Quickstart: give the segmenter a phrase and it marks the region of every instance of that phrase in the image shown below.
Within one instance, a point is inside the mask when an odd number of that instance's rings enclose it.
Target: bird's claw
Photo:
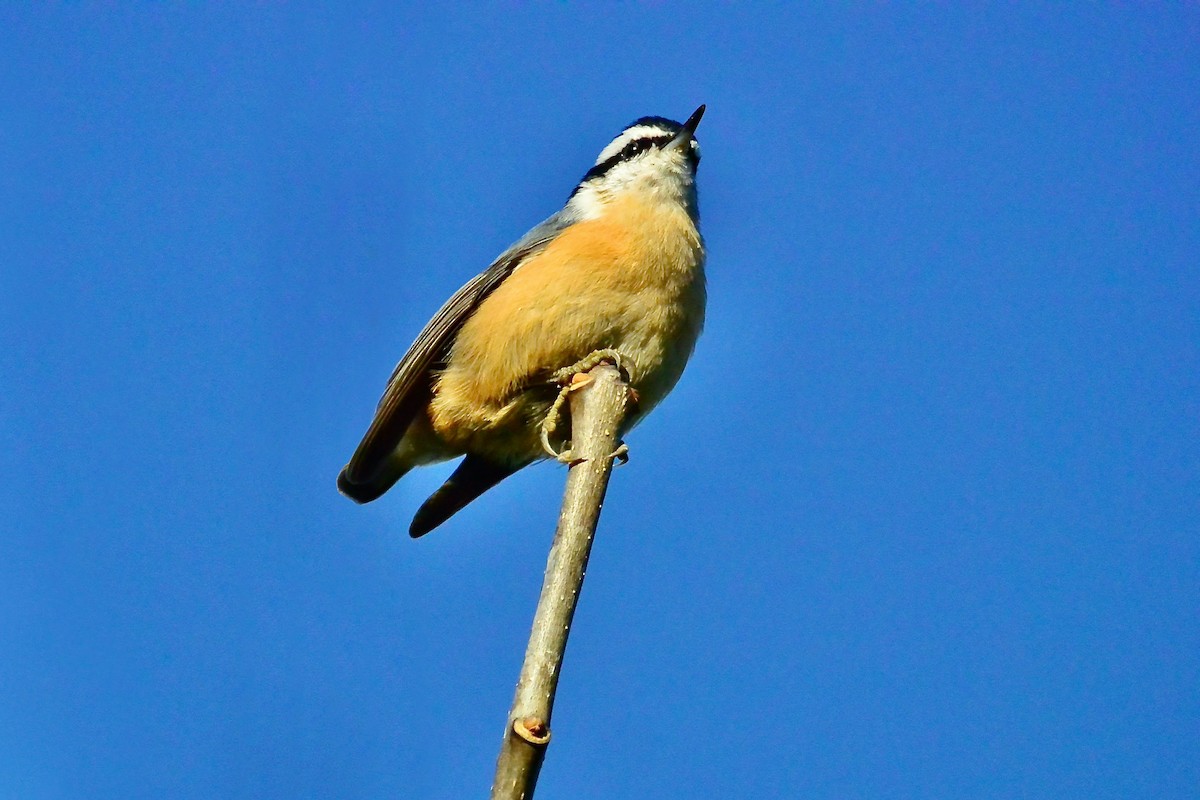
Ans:
[[[591,378],[585,374],[594,367],[604,362],[611,362],[621,374],[623,379],[627,382],[629,377],[623,365],[624,358],[619,351],[611,348],[605,348],[594,351],[573,365],[561,369],[554,373],[553,382],[560,384],[572,384],[577,376],[585,375],[586,379],[579,386],[585,385]]]
[[[623,380],[628,384],[629,377],[623,366],[623,357],[616,349],[604,348],[593,352],[575,364],[559,370],[553,374],[553,382],[561,387],[551,408],[541,425],[540,440],[544,451],[552,458],[569,466],[574,466],[587,460],[573,455],[569,445],[561,452],[554,449],[550,437],[557,428],[562,408],[569,395],[590,383],[593,379],[588,373],[591,369],[604,362],[611,362],[621,374]],[[618,448],[606,458],[617,460],[620,465],[628,462],[628,447],[622,441]],[[639,398],[635,389],[628,387],[629,399],[636,405]]]

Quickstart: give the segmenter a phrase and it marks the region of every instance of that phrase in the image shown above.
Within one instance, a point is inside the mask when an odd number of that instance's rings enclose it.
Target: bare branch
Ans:
[[[562,508],[552,547],[524,661],[508,721],[491,794],[492,800],[530,800],[550,738],[550,717],[570,627],[582,586],[593,538],[607,487],[629,392],[616,368],[603,362],[577,378],[571,393],[571,461]]]

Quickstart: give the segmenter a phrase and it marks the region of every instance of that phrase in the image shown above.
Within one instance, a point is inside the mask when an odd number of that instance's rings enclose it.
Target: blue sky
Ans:
[[[523,471],[420,542],[406,537],[408,519],[450,467],[420,470],[378,503],[357,508],[333,489],[394,363],[442,300],[533,224],[557,209],[603,145],[630,120],[650,113],[680,119],[705,102],[699,179],[710,292],[708,328],[678,389],[629,439],[633,460],[614,477],[569,649],[540,797],[1186,798],[1200,787],[1200,277],[1200,11],[1191,4],[1120,7],[555,5],[427,11],[360,5],[91,7],[77,4],[0,10],[0,639],[0,798],[458,798],[486,793],[536,599],[565,474],[549,464]]]

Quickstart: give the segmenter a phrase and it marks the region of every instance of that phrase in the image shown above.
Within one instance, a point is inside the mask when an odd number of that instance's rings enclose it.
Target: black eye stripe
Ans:
[[[621,158],[626,160],[638,154],[647,150],[654,145],[655,140],[643,138],[631,141],[625,145],[620,154]]]
[[[673,139],[673,135],[664,135],[638,138],[629,142],[616,154],[595,165],[587,172],[582,180],[585,181],[605,174],[618,164],[631,159],[653,147],[665,145]]]

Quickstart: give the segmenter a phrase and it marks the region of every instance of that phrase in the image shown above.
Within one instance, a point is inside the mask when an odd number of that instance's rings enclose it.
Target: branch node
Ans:
[[[531,716],[523,719],[514,719],[512,727],[515,734],[525,741],[536,746],[543,747],[550,743],[551,731],[543,720],[535,716]]]

